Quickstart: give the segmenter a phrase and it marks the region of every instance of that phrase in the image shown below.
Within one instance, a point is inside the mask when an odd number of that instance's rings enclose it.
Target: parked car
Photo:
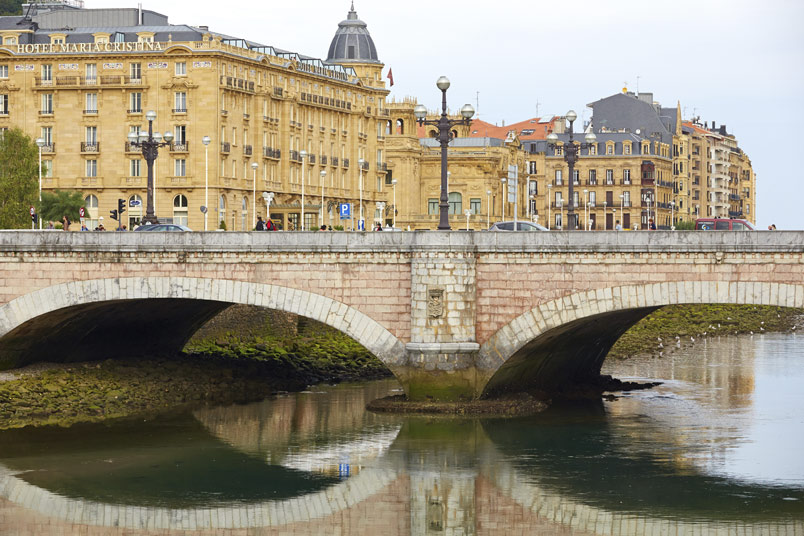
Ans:
[[[700,218],[696,220],[695,227],[696,230],[719,230],[746,231],[756,230],[751,223],[745,220],[739,219],[711,218]]]
[[[517,221],[517,231],[550,231],[547,228],[539,224],[527,221]],[[488,229],[491,231],[514,231],[514,221],[506,221],[502,222],[496,222]]]
[[[160,232],[182,232],[193,231],[188,227],[177,224],[154,224],[152,225],[142,225],[136,228],[135,231]]]

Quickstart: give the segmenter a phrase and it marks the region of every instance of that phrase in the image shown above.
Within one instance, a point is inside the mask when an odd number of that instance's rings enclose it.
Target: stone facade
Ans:
[[[76,313],[108,335],[108,341],[93,340],[99,355],[119,348],[120,336],[131,340],[130,332],[148,334],[126,345],[132,354],[153,350],[145,344],[175,346],[190,336],[204,315],[202,304],[211,312],[234,302],[305,315],[350,335],[384,361],[415,398],[471,399],[502,385],[577,380],[577,374],[596,374],[609,347],[626,328],[657,307],[680,303],[733,303],[804,307],[804,240],[799,232],[713,233],[678,232],[589,234],[585,233],[195,233],[189,234],[135,233],[40,233],[0,232],[0,342],[3,356],[45,356],[52,344],[72,346],[77,332],[52,329],[54,325],[68,325]],[[537,377],[547,369],[527,366],[546,358],[556,369],[544,379]],[[572,373],[566,367],[584,355],[587,360]],[[502,373],[514,366],[523,368],[514,377]]]
[[[385,175],[382,129],[388,115],[384,100],[388,92],[381,77],[382,63],[326,64],[318,60],[218,34],[205,28],[166,24],[154,32],[133,26],[118,28],[126,41],[110,43],[110,33],[88,33],[87,27],[50,33],[40,26],[34,44],[23,44],[30,32],[24,25],[3,32],[0,47],[0,129],[19,127],[34,139],[43,138],[43,189],[80,190],[86,198],[87,224],[93,229],[103,216],[109,229],[109,211],[117,208],[117,198],[143,202],[127,210],[125,221],[132,229],[144,215],[148,169],[141,153],[126,142],[130,131],[148,130],[147,111],[156,111],[153,132],[173,132],[175,140],[161,150],[155,165],[155,205],[158,218],[185,224],[196,230],[206,229],[200,206],[209,206],[207,229],[217,229],[223,220],[228,230],[251,230],[257,214],[267,214],[262,192],[275,193],[270,215],[280,229],[300,228],[302,190],[305,189],[305,228],[319,228],[323,188],[324,224],[339,225],[337,204],[345,201],[357,205],[361,196],[371,214],[377,202],[388,202],[387,192],[379,187]],[[72,10],[78,14],[105,10]],[[212,141],[206,146],[201,142],[207,135]],[[360,174],[365,183],[360,193]]]

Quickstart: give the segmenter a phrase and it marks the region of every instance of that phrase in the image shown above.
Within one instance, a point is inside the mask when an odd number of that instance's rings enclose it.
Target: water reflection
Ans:
[[[556,408],[529,419],[494,420],[421,418],[368,414],[364,403],[396,388],[392,381],[323,388],[253,404],[208,409],[155,422],[96,425],[67,429],[23,430],[0,434],[0,534],[24,527],[31,534],[173,534],[188,530],[208,534],[227,534],[243,528],[255,534],[376,534],[381,531],[390,534],[697,534],[701,533],[782,534],[804,531],[804,477],[793,444],[801,441],[803,399],[794,387],[804,378],[804,350],[795,335],[711,340],[660,359],[647,358],[607,365],[614,375],[666,380],[658,390],[632,393],[615,401]]]

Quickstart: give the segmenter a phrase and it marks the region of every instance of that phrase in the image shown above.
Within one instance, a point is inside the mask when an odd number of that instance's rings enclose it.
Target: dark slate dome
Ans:
[[[346,19],[339,23],[338,28],[329,48],[327,63],[373,63],[380,64],[374,43],[370,35],[365,22],[359,20],[353,3]]]

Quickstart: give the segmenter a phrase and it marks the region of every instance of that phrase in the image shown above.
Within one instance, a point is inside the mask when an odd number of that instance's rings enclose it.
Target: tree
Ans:
[[[43,192],[42,199],[41,216],[44,221],[62,221],[63,216],[67,216],[70,221],[77,221],[79,218],[79,209],[84,206],[84,199],[82,193],[78,191],[56,190],[52,192]]]
[[[0,0],[0,16],[18,15],[22,15],[22,0]]]
[[[38,204],[38,148],[33,140],[18,127],[4,132],[0,138],[0,228],[28,228],[31,222],[29,208]]]

